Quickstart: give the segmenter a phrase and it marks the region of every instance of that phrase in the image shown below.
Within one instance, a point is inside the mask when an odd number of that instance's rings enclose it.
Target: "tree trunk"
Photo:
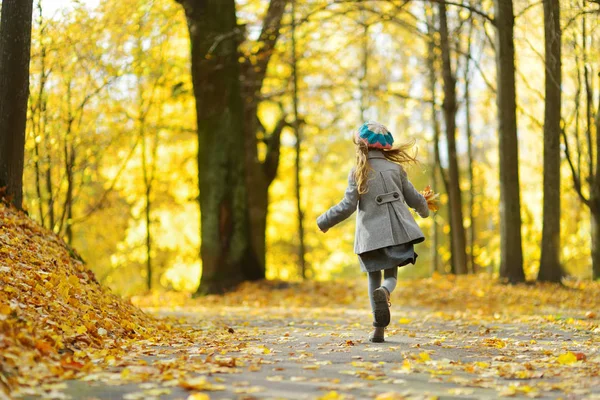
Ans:
[[[592,257],[592,265],[593,279],[596,280],[600,279],[600,209],[591,213],[591,235],[592,247],[591,251]]]
[[[363,27],[364,31],[363,30],[362,65],[362,73],[359,80],[360,96],[360,113],[361,123],[366,121],[366,112],[368,108],[369,100],[368,66],[369,54],[369,27],[365,19]]]
[[[600,279],[600,94],[599,94],[595,120],[596,133],[595,154],[596,158],[595,163],[595,174],[590,176],[591,198],[593,202],[592,205],[593,216],[592,221],[592,263],[593,275],[594,279]]]
[[[442,3],[438,5],[440,21],[440,41],[442,53],[442,60],[444,88],[444,97],[443,106],[447,137],[449,198],[451,207],[450,211],[452,222],[451,234],[453,238],[453,245],[452,249],[454,265],[455,274],[465,274],[468,272],[467,268],[466,245],[465,232],[463,222],[462,201],[460,187],[460,182],[456,148],[456,114],[457,110],[456,87],[456,80],[453,74],[451,65],[449,37],[447,21],[446,5]]]
[[[590,209],[592,216],[591,220],[592,244],[592,263],[593,279],[600,279],[600,186],[599,182],[600,178],[600,138],[599,134],[600,130],[600,94],[599,97],[595,120],[596,130],[596,166],[595,175],[589,177],[590,185]],[[590,156],[593,154],[590,150]]]
[[[579,137],[579,124],[576,122],[575,131],[576,153],[577,159],[573,161],[573,156],[569,148],[569,141],[565,131],[560,131],[564,141],[564,154],[570,168],[573,182],[573,186],[579,198],[584,205],[589,208],[591,216],[592,266],[592,274],[594,279],[600,279],[600,186],[597,181],[600,177],[600,139],[597,134],[594,142],[592,120],[592,111],[594,106],[593,95],[593,81],[590,77],[591,73],[588,63],[588,55],[586,41],[587,35],[586,16],[582,13],[582,38],[583,68],[584,72],[583,81],[585,92],[585,116],[586,124],[585,137],[587,144],[586,152],[584,153],[582,142]],[[577,88],[575,100],[575,110],[576,120],[579,116],[579,98],[581,91],[581,75],[578,69],[577,76]],[[600,98],[599,96],[595,122],[596,132],[600,132]],[[582,168],[581,157],[583,153],[587,158],[587,177]],[[586,197],[583,188],[586,181],[589,186],[589,197]],[[579,70],[579,59],[576,59]]]
[[[38,200],[38,206],[39,220],[42,227],[46,227],[42,186],[41,155],[40,148],[40,144],[45,138],[46,120],[45,122],[46,110],[46,100],[45,91],[46,81],[50,73],[46,69],[46,61],[47,51],[46,44],[43,40],[40,44],[40,57],[39,55],[40,65],[39,88],[37,94],[37,98],[35,102],[31,101],[31,109],[30,116],[32,137],[34,137],[34,165],[36,193]],[[42,0],[38,0],[37,3],[39,31],[40,38],[45,36],[45,26],[43,18],[42,5]]]
[[[45,188],[47,195],[48,219],[49,217],[48,228],[54,232],[56,223],[55,218],[54,202],[53,189],[54,191],[52,176],[52,160],[50,152],[47,151],[47,166],[45,172]],[[48,149],[49,140],[46,136],[46,149]]]
[[[469,232],[469,264],[471,273],[477,273],[477,267],[475,259],[476,230],[474,204],[475,204],[475,187],[473,161],[473,148],[471,114],[470,82],[472,41],[474,26],[473,14],[469,15],[469,26],[467,36],[467,47],[465,59],[464,81],[465,89],[464,98],[465,104],[465,124],[467,148],[469,187],[469,217],[470,221]],[[469,6],[472,6],[472,1],[469,1]]]
[[[432,254],[431,275],[439,271],[439,252],[438,254],[439,240],[438,227],[434,214],[432,217],[432,239],[431,250]],[[432,186],[435,188],[437,185],[437,161],[434,154],[431,161],[433,166],[431,169],[431,176]],[[433,146],[438,146],[434,141]],[[434,113],[433,118],[436,118]],[[434,148],[432,152],[435,153]]]
[[[269,62],[275,45],[279,37],[281,22],[288,0],[271,0],[264,19],[262,31],[256,43],[258,50],[255,55],[256,63],[246,60],[241,73],[243,85],[242,89],[244,106],[245,169],[249,210],[250,234],[253,252],[257,262],[243,265],[244,280],[259,280],[265,278],[266,268],[266,232],[269,198],[269,188],[277,173],[279,161],[279,136],[283,127],[275,129],[267,140],[269,149],[264,163],[259,160],[257,144],[258,118],[257,113],[260,100],[260,95]]]
[[[431,121],[433,133],[432,153],[433,157],[432,161],[431,176],[432,184],[435,191],[437,187],[437,170],[442,167],[439,164],[439,143],[440,129],[438,119],[438,114],[435,99],[437,98],[436,93],[436,77],[434,61],[435,57],[435,48],[433,32],[433,20],[429,20],[427,13],[427,8],[425,8],[425,17],[427,21],[428,31],[428,46],[427,65],[429,74],[429,83],[432,102],[431,103]],[[438,251],[439,245],[439,240],[438,225],[434,216],[432,220],[432,259],[431,272],[432,274],[440,270],[439,255]]]
[[[0,21],[0,188],[6,187],[5,194],[16,208],[22,209],[22,191],[24,156],[25,135],[29,89],[29,71],[33,6],[33,0],[3,0]]]
[[[65,152],[66,165],[67,183],[67,190],[63,216],[64,218],[65,234],[69,245],[73,245],[73,233],[72,229],[73,213],[74,172],[75,160],[75,151],[73,142],[72,141],[69,147],[70,150]]]
[[[296,204],[297,214],[299,243],[298,252],[298,260],[302,279],[307,279],[307,269],[305,255],[304,214],[302,207],[301,188],[302,188],[301,177],[302,166],[301,165],[301,131],[298,108],[299,104],[298,93],[297,51],[296,30],[296,22],[295,9],[296,1],[292,0],[292,58],[293,103],[294,117],[294,130],[296,138],[295,148],[296,152],[295,174],[296,192]]]
[[[147,184],[145,192],[145,214],[146,236],[146,268],[147,274],[146,278],[147,282],[147,287],[148,291],[152,290],[153,277],[152,260],[152,247],[151,224],[151,201],[150,197],[151,193],[151,186]]]
[[[432,6],[431,11],[432,16],[429,19],[426,7],[425,11],[426,13],[425,17],[427,21],[428,47],[428,53],[427,62],[430,91],[432,100],[431,105],[433,136],[434,166],[432,175],[436,177],[436,169],[438,171],[447,194],[449,190],[449,183],[442,165],[440,156],[439,139],[441,131],[438,116],[438,110],[435,100],[437,97],[436,85],[437,81],[435,65],[436,56],[435,51],[436,46],[435,39],[435,31],[436,33],[434,11]],[[434,243],[434,262],[438,271],[440,269],[439,262],[439,255],[437,250],[439,245],[439,236]],[[452,224],[451,213],[448,213],[449,217],[449,221],[450,231],[452,231]],[[453,254],[451,250],[450,266],[454,265],[453,260]],[[451,249],[453,241],[451,234],[449,240]],[[437,225],[434,220],[435,230],[437,234]],[[434,178],[434,189],[436,183]]]
[[[249,281],[265,279],[266,232],[269,198],[269,188],[276,176],[279,164],[280,152],[280,137],[284,127],[287,126],[284,114],[274,129],[266,138],[267,150],[264,162],[259,161],[257,151],[257,118],[258,97],[246,97],[253,99],[254,105],[246,102],[245,115],[245,151],[246,183],[248,190],[249,217],[251,230],[251,241],[254,254],[257,260],[254,264],[244,265],[244,279]]]
[[[546,56],[545,67],[545,104],[544,127],[544,172],[543,179],[544,185],[543,194],[543,223],[540,264],[538,277],[538,281],[560,282],[563,274],[560,262],[560,185],[561,181],[560,166],[561,77],[561,36],[559,0],[544,0],[545,52]]]
[[[495,0],[497,37],[496,52],[497,71],[498,77],[497,101],[499,128],[500,209],[501,241],[501,257],[500,274],[501,278],[511,283],[523,282],[525,278],[523,268],[523,261],[521,231],[518,143],[517,132],[516,106],[515,67],[514,36],[514,14],[512,0]]]
[[[144,118],[139,118],[138,122],[139,126],[139,132],[141,144],[141,153],[143,176],[144,185],[145,189],[144,194],[145,205],[144,209],[145,227],[146,264],[146,284],[148,292],[152,290],[153,277],[152,260],[152,247],[151,224],[151,201],[152,183],[149,176],[148,165],[145,126],[145,122]],[[140,93],[139,95],[140,107],[141,108],[141,96],[141,86],[139,89]],[[144,113],[141,109],[139,113]]]
[[[474,204],[475,206],[475,187],[473,161],[472,140],[471,110],[470,87],[469,78],[467,77],[465,81],[465,117],[466,131],[467,147],[468,165],[469,187],[469,211],[470,225],[469,229],[470,255],[470,273],[477,273],[477,267],[475,259],[476,230]]]
[[[191,69],[196,105],[198,136],[198,171],[201,215],[201,255],[203,266],[201,283],[196,294],[224,292],[244,280],[243,271],[244,265],[257,263],[249,237],[249,218],[244,167],[244,112],[241,93],[238,57],[239,35],[234,0],[181,0],[187,17],[191,46]]]

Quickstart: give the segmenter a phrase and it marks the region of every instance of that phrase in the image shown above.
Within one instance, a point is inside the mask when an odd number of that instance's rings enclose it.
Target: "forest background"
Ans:
[[[257,99],[257,156],[260,161],[268,160],[278,139],[277,166],[269,189],[266,235],[266,277],[285,280],[349,278],[360,274],[353,248],[354,223],[348,222],[324,236],[314,222],[318,215],[341,199],[354,158],[353,131],[363,120],[374,119],[386,124],[398,142],[416,138],[420,164],[409,169],[410,178],[419,190],[429,184],[441,194],[441,210],[432,218],[418,221],[429,239],[417,247],[418,265],[401,269],[402,278],[456,272],[457,245],[451,243],[451,211],[461,210],[464,234],[465,271],[498,274],[501,262],[499,152],[496,64],[497,44],[492,0],[448,2],[444,19],[437,4],[423,1],[295,1],[293,15],[288,1],[245,0],[236,2],[240,39],[240,65],[259,69],[264,58],[262,36],[273,3],[282,6],[280,23]],[[197,154],[198,146],[193,84],[190,74],[190,38],[184,9],[175,0],[133,1],[38,1],[34,7],[24,177],[24,206],[35,220],[62,236],[87,261],[99,280],[121,295],[132,295],[150,289],[196,290],[202,274]],[[590,209],[581,202],[592,194],[594,168],[598,98],[598,4],[587,0],[561,0],[560,24],[562,28],[562,130],[560,176],[560,260],[566,275],[585,280],[593,277],[591,250],[592,227]],[[542,232],[545,54],[543,3],[539,1],[515,0],[516,105],[518,132],[523,270],[528,279],[536,278],[540,264]],[[451,167],[446,120],[448,84],[456,81],[456,155],[461,201],[449,203]],[[446,34],[441,30],[443,19],[448,27]]]

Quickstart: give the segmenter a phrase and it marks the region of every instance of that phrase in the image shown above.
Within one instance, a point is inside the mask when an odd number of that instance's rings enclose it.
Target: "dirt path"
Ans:
[[[403,399],[423,399],[496,398],[502,396],[552,398],[579,398],[600,399],[600,341],[598,333],[571,323],[560,324],[547,318],[531,318],[531,322],[477,322],[476,318],[463,319],[425,309],[403,307],[394,311],[393,322],[388,330],[386,344],[368,343],[369,316],[366,310],[340,307],[330,308],[196,307],[154,312],[163,317],[167,316],[190,331],[190,341],[187,345],[148,347],[141,342],[138,349],[129,349],[110,371],[92,373],[81,379],[45,388],[48,398],[100,399],[187,399],[191,394],[198,393],[197,399]]]

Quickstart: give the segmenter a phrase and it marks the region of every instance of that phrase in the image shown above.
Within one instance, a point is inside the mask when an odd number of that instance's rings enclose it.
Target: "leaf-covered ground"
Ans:
[[[504,286],[485,276],[454,278],[440,275],[429,279],[400,282],[392,298],[392,323],[387,331],[387,343],[371,344],[366,339],[371,327],[365,281],[294,284],[267,282],[248,284],[225,296],[211,296],[194,300],[184,294],[165,294],[132,299],[146,314],[99,286],[85,266],[75,260],[59,239],[46,233],[22,215],[0,207],[0,379],[3,390],[15,397],[36,398],[167,399],[332,399],[475,398],[520,397],[600,399],[600,286],[596,283],[571,283],[567,288],[553,285]]]
[[[56,378],[67,379],[77,377],[113,363],[130,349],[132,345],[142,340],[160,343],[168,336],[170,341],[173,337],[168,325],[149,316],[100,285],[94,276],[60,238],[37,225],[23,214],[0,203],[0,394],[13,391],[20,386],[34,386]]]

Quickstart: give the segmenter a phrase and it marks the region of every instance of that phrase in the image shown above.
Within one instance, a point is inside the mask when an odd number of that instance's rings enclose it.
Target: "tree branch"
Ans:
[[[287,4],[290,0],[271,0],[264,19],[261,32],[256,42],[259,46],[258,50],[253,54],[256,58],[257,62],[253,64],[248,57],[243,62],[243,72],[246,82],[250,82],[251,92],[259,92],[266,74],[267,67],[280,34],[281,22]]]
[[[543,4],[543,1],[537,1],[526,6],[525,8],[515,15],[515,19],[517,19],[522,16],[534,7],[538,6]]]
[[[454,6],[466,9],[472,13],[482,17],[493,25],[497,25],[495,19],[488,14],[478,9],[467,4],[463,4],[445,0],[427,0],[433,3],[440,4],[444,4],[450,6]]]
[[[567,137],[564,127],[561,131],[561,135],[565,144],[564,153],[572,173],[573,183],[574,188],[581,200],[586,206],[590,207],[590,201],[583,195],[582,190],[581,180],[575,169],[571,156]]]
[[[284,128],[290,126],[285,119],[285,114],[280,119],[269,137],[266,141],[267,145],[267,153],[264,161],[262,165],[267,183],[267,185],[270,185],[277,175],[277,170],[279,165],[281,144],[281,135]]]
[[[109,195],[114,189],[123,171],[124,171],[133,155],[140,141],[140,137],[138,136],[132,147],[126,157],[109,186],[102,194],[99,200],[86,211],[85,214],[78,218],[73,220],[71,224],[72,226],[82,222],[89,218],[93,213],[102,208]]]

